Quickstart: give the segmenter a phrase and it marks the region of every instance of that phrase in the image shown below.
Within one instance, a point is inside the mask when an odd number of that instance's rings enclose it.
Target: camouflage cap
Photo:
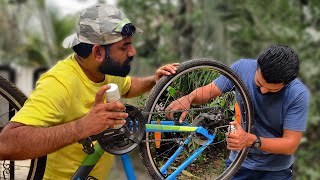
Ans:
[[[82,42],[90,44],[94,44],[105,45],[114,43],[119,41],[123,39],[121,32],[124,25],[131,23],[129,19],[126,18],[125,14],[118,9],[112,6],[105,4],[99,4],[90,7],[81,12],[78,20],[76,33],[69,36],[63,41],[63,47],[68,48],[72,47]],[[136,27],[135,26],[136,30],[134,31],[140,34],[144,31]]]

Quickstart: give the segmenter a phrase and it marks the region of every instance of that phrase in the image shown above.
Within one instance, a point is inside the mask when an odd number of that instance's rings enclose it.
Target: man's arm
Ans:
[[[87,114],[81,118],[68,123],[50,127],[36,127],[14,122],[10,122],[3,130],[0,134],[0,159],[10,159],[14,160],[21,159],[31,159],[39,157],[55,151],[65,146],[73,143],[89,136],[97,134],[110,127],[116,124],[124,124],[126,120],[118,120],[126,118],[129,114],[122,112],[114,112],[114,110],[124,111],[125,109],[124,105],[119,102],[108,103],[104,103],[104,92],[110,87],[106,85],[100,88],[96,95],[95,104]]]
[[[81,139],[81,134],[77,126],[77,120],[72,122],[52,127],[44,128],[24,125],[24,124],[14,122],[10,122],[4,129],[0,134],[0,159],[10,159],[14,160],[19,159],[31,159],[45,155],[55,151],[65,146],[75,142]]]
[[[290,155],[294,154],[299,145],[300,140],[302,136],[302,132],[293,131],[289,130],[284,130],[284,133],[282,138],[261,138],[262,145],[260,149],[266,152],[272,153],[275,154],[283,154]]]
[[[159,68],[156,72],[154,76],[144,77],[145,78],[133,77],[131,79],[131,86],[127,94],[123,95],[122,97],[127,98],[135,97],[143,94],[150,91],[152,88],[161,77],[165,75],[168,76],[175,73],[177,69],[175,68],[180,64],[178,63],[174,63],[172,64],[168,64]]]
[[[295,131],[289,130],[284,130],[283,133],[283,137],[279,138],[270,138],[260,137],[261,141],[261,145],[260,149],[266,152],[276,154],[280,154],[293,155],[296,150],[299,144],[300,140],[302,136],[302,132]],[[228,142],[228,149],[233,150],[242,150],[243,148],[250,147],[256,139],[256,137],[254,134],[246,133],[239,124],[235,121],[230,124],[232,124],[236,126],[236,133],[228,133],[227,144]]]
[[[207,85],[198,88],[193,91],[189,94],[182,97],[172,102],[166,109],[166,111],[186,110],[190,109],[191,104],[203,104],[220,95],[222,93],[221,92],[214,82],[212,82]],[[180,117],[178,122],[182,122],[186,117],[188,113],[188,111],[184,111],[185,112],[182,112]],[[173,119],[175,114],[171,113],[166,114],[166,115],[169,119]]]
[[[219,89],[215,84],[216,83],[212,82],[202,87],[196,89],[188,95],[187,96],[191,103],[192,104],[198,104],[200,105],[206,103],[211,100],[220,95],[221,95],[221,91]]]
[[[150,91],[155,84],[156,84],[156,80],[154,76],[150,76],[148,77],[140,78],[136,77],[132,77],[131,80],[131,85],[129,90],[127,94],[126,94],[121,97],[128,98],[135,97],[143,94]]]

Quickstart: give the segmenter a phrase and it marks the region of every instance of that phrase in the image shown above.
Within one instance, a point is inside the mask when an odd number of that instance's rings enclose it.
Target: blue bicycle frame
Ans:
[[[196,127],[191,126],[187,123],[182,123],[179,125],[175,125],[173,121],[161,121],[158,124],[156,121],[152,121],[151,124],[146,124],[146,132],[195,132],[200,134],[207,138],[207,142],[198,149],[194,151],[192,155],[185,161],[172,173],[165,179],[170,180],[175,179],[187,166],[194,161],[197,156],[210,144],[214,141],[215,135],[213,134],[209,134],[207,130],[200,126]],[[82,163],[72,178],[72,180],[83,180],[88,176],[95,165],[101,157],[103,155],[104,151],[97,142],[94,147],[95,151],[93,154],[87,156]],[[191,141],[192,135],[188,135],[190,136],[182,143],[180,143],[180,146],[164,165],[160,168],[160,172],[164,175],[168,175],[167,170],[173,162],[183,150],[186,146]],[[125,154],[121,156],[122,161],[128,180],[135,180],[136,178],[128,154]]]

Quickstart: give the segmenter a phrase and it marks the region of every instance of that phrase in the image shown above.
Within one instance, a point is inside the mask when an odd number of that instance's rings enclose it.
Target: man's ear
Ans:
[[[95,60],[101,63],[104,60],[106,55],[107,55],[106,50],[105,48],[99,45],[97,45],[95,44],[92,49],[92,53],[94,60]]]

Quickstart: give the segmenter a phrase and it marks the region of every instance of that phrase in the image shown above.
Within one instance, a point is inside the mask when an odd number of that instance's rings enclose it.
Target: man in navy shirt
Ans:
[[[252,100],[254,111],[254,129],[253,133],[246,133],[236,121],[230,123],[236,126],[236,133],[229,133],[227,140],[227,147],[232,151],[226,164],[228,166],[235,157],[237,151],[241,150],[247,147],[251,147],[248,155],[241,167],[233,179],[292,179],[292,165],[294,161],[293,155],[299,144],[302,134],[306,128],[306,123],[309,105],[309,95],[308,90],[297,78],[299,70],[299,61],[297,55],[289,47],[282,45],[272,45],[263,51],[259,56],[257,60],[242,59],[233,64],[231,67],[240,77],[244,82],[248,90]],[[232,90],[232,84],[223,76],[221,76],[211,83],[195,90],[191,93],[175,101],[168,106],[166,110],[175,110],[189,108],[191,104],[200,104],[214,98],[222,93]],[[180,122],[186,117],[187,111],[181,114]],[[172,117],[172,113],[168,116]]]

